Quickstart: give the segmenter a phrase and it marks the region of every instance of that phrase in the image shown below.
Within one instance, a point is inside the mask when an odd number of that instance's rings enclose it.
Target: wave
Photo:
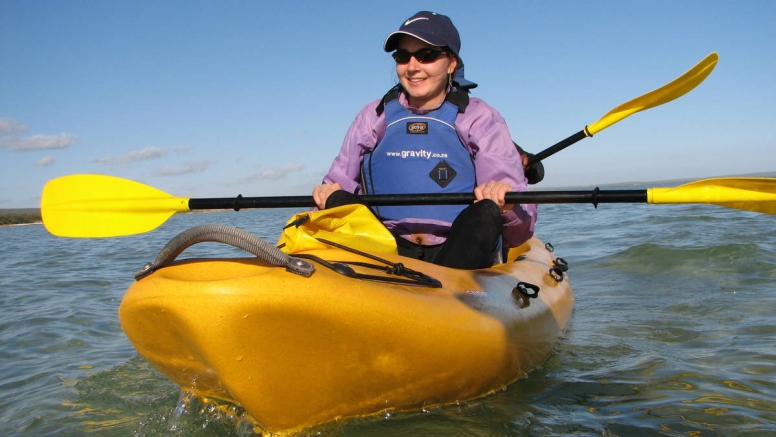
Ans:
[[[594,265],[598,268],[614,269],[636,273],[666,274],[675,273],[687,273],[696,276],[700,270],[708,275],[729,273],[754,272],[764,273],[770,277],[776,277],[776,258],[773,253],[754,243],[731,243],[700,247],[679,246],[649,243],[633,246],[613,254],[597,259]]]

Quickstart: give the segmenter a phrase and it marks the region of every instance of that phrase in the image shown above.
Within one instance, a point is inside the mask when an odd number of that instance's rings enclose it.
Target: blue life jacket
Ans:
[[[474,158],[458,137],[454,126],[458,112],[464,112],[468,99],[465,91],[452,90],[443,104],[438,108],[423,115],[414,114],[400,104],[398,98],[401,89],[397,86],[388,93],[377,108],[378,114],[385,110],[386,126],[385,134],[372,151],[366,154],[362,162],[362,188],[366,194],[466,193],[472,193],[476,185]],[[451,223],[467,205],[426,205],[422,206],[388,206],[372,207],[382,220],[399,220],[405,218],[431,219]]]

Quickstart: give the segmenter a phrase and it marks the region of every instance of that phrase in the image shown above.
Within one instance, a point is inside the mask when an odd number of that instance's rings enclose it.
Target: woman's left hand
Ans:
[[[502,214],[506,213],[512,210],[516,206],[513,204],[505,204],[505,196],[507,192],[513,191],[512,187],[506,182],[490,181],[480,185],[473,190],[476,198],[475,202],[484,199],[489,199],[495,202],[499,207]]]

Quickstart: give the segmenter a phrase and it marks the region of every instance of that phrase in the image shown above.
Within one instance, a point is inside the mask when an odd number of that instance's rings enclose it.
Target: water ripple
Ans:
[[[576,292],[576,309],[567,334],[544,365],[507,389],[468,403],[333,424],[308,432],[315,435],[399,436],[412,435],[486,436],[642,435],[768,435],[776,432],[776,227],[771,216],[700,205],[602,205],[597,209],[583,205],[541,205],[538,232],[570,265],[569,273]],[[210,405],[200,405],[194,414],[173,419],[180,391],[138,356],[121,331],[115,312],[134,272],[153,259],[167,241],[186,228],[208,222],[235,226],[275,242],[290,209],[177,215],[152,233],[132,237],[92,240],[59,239],[51,236],[40,226],[1,228],[0,334],[0,435],[81,435],[94,433],[101,436],[236,435],[241,431],[234,418],[216,417]],[[184,257],[245,255],[221,245],[203,243],[185,251]]]

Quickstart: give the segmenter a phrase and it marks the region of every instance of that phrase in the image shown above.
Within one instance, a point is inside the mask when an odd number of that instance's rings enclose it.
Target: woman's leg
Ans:
[[[398,254],[407,257],[421,260],[429,262],[433,262],[442,246],[441,244],[437,245],[422,245],[418,243],[414,243],[396,234],[393,234],[397,244]]]
[[[503,223],[498,205],[490,200],[482,200],[471,205],[462,211],[452,224],[449,236],[434,260],[434,264],[463,269],[474,269],[490,267],[496,259],[501,240]]]
[[[492,200],[484,200],[473,204],[462,211],[452,224],[450,233],[445,243],[440,246],[420,246],[394,234],[397,241],[398,251],[400,255],[423,260],[448,267],[464,269],[473,269],[491,267],[497,255],[503,226],[499,207]],[[338,190],[331,194],[327,200],[326,209],[349,204],[362,204],[368,206],[358,195],[342,190]]]

